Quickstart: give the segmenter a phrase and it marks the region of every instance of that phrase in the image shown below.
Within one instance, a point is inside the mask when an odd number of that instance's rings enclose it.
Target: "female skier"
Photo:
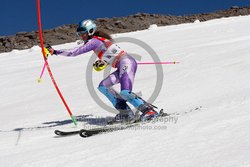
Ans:
[[[97,28],[95,23],[91,20],[84,20],[80,22],[76,32],[81,38],[84,42],[84,44],[80,46],[73,49],[67,50],[56,50],[51,47],[47,48],[51,55],[58,55],[70,57],[76,56],[93,50],[99,59],[92,66],[98,71],[102,71],[108,64],[117,70],[111,73],[108,77],[101,81],[98,87],[99,91],[106,96],[113,105],[120,113],[116,115],[115,120],[124,121],[130,121],[134,119],[134,114],[126,102],[130,103],[142,113],[140,118],[143,120],[151,119],[152,117],[156,117],[158,114],[149,103],[146,102],[139,97],[135,95],[132,91],[134,79],[137,68],[137,63],[134,58],[129,55],[116,44],[112,40],[111,36],[104,32],[100,31],[96,31]],[[121,89],[120,93],[118,93],[111,87],[119,82]]]

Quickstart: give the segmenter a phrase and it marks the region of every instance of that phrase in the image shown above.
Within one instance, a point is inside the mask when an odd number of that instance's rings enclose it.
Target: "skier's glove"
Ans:
[[[50,44],[47,44],[45,47],[47,51],[48,51],[50,55],[56,55],[56,50],[53,49]]]
[[[107,65],[107,63],[106,62],[101,60],[99,60],[95,61],[95,63],[93,64],[93,68],[97,71],[101,71],[105,69]]]

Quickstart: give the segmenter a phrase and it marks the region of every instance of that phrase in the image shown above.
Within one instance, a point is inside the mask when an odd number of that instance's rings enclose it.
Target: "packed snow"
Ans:
[[[103,166],[128,166],[143,167],[157,166],[180,167],[200,166],[205,167],[242,167],[250,166],[250,130],[250,57],[250,16],[239,16],[208,21],[162,27],[154,26],[146,30],[113,35],[114,38],[129,37],[142,41],[150,46],[157,54],[161,61],[179,61],[179,64],[163,65],[163,83],[160,93],[153,103],[173,115],[157,122],[152,122],[139,127],[95,136],[88,138],[82,138],[77,135],[68,137],[57,137],[54,133],[55,129],[71,130],[101,126],[105,119],[115,116],[112,112],[105,111],[92,99],[86,83],[86,68],[93,53],[89,53],[72,58],[57,56],[49,57],[49,63],[57,83],[71,110],[78,120],[78,127],[74,126],[50,79],[49,74],[45,72],[41,83],[37,82],[43,66],[43,60],[40,48],[36,46],[30,49],[0,54],[0,144],[0,166],[7,167],[25,167],[86,166],[90,167]],[[134,85],[134,92],[140,92],[143,98],[148,99],[152,94],[156,85],[157,71],[155,65],[139,65]],[[118,44],[127,51],[141,56],[141,61],[153,61],[152,56],[147,53],[144,48],[128,42]],[[103,72],[93,72],[93,87],[97,87],[103,76]],[[77,42],[54,46],[57,49],[77,47]],[[107,105],[111,106],[107,99],[96,90],[97,94]]]

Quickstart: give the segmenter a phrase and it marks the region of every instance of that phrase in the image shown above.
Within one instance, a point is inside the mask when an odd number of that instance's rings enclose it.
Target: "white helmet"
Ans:
[[[95,33],[96,29],[96,24],[91,20],[84,20],[80,22],[79,23],[77,30],[77,34],[80,35],[84,33],[88,33],[89,36],[93,35]]]

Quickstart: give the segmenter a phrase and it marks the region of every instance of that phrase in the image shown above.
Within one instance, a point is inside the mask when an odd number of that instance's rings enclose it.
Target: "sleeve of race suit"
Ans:
[[[74,57],[84,53],[86,53],[90,51],[94,50],[99,47],[102,43],[103,42],[97,39],[93,38],[90,40],[85,44],[80,46],[73,49],[61,50],[54,50],[56,51],[56,55],[59,55],[69,57]]]

